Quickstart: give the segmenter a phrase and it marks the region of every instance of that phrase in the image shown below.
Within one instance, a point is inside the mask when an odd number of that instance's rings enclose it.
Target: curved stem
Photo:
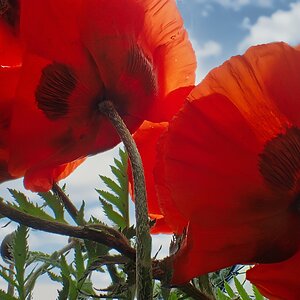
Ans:
[[[151,254],[151,237],[149,231],[148,209],[147,208],[146,194],[144,173],[141,158],[135,143],[130,133],[111,101],[104,101],[99,104],[99,109],[111,122],[114,126],[125,146],[129,156],[132,167],[134,186],[135,206],[137,241],[136,267],[137,297],[139,299],[153,299],[152,296],[153,291],[152,286]]]
[[[85,225],[83,224],[78,224],[79,222],[78,217],[79,213],[77,209],[70,199],[60,187],[57,183],[54,183],[52,187],[52,189],[53,193],[57,195],[60,199],[70,216],[72,217],[76,224],[81,225]]]
[[[38,277],[46,272],[47,272],[48,267],[52,264],[47,262],[48,263],[44,263],[32,273],[31,274],[28,278],[26,283],[25,286],[26,295],[27,295],[31,292],[35,282]],[[74,240],[74,239],[64,247],[58,251],[55,251],[50,257],[50,259],[58,259],[61,255],[65,253],[71,249],[75,247],[76,243],[78,243],[78,241]]]
[[[115,249],[124,255],[132,259],[135,259],[135,249],[130,246],[127,239],[122,239],[122,237],[118,231],[115,231],[115,234],[112,233],[114,229],[105,230],[104,226],[100,229],[91,228],[88,226],[73,226],[54,221],[45,220],[28,214],[20,211],[7,204],[4,203],[3,199],[0,198],[0,211],[2,215],[16,222],[35,229],[44,231],[78,238],[91,240],[96,242],[101,243],[107,246]]]

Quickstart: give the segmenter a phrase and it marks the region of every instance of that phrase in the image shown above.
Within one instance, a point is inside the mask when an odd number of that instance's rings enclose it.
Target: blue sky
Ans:
[[[192,41],[198,58],[198,78],[202,78],[210,69],[220,64],[233,55],[242,54],[249,46],[257,44],[275,41],[284,41],[294,45],[300,43],[300,36],[299,32],[300,24],[300,1],[280,0],[177,0],[177,4],[181,11]]]
[[[178,7],[181,11],[198,59],[197,81],[203,78],[208,71],[233,55],[242,54],[249,46],[261,43],[276,41],[284,41],[294,45],[300,44],[300,1],[278,0],[177,0]],[[90,213],[94,213],[98,218],[102,218],[103,214],[98,204],[97,195],[93,188],[99,187],[100,181],[98,174],[109,175],[109,165],[112,161],[113,156],[117,154],[117,149],[90,158],[65,181],[68,185],[70,194],[75,203],[79,207],[82,200],[86,201]],[[57,249],[67,241],[65,237],[40,235],[37,231],[32,231],[30,241],[32,249],[46,249],[50,251]],[[56,287],[48,284],[45,277],[40,283],[34,299],[55,299]],[[7,187],[22,189],[22,179],[14,182],[9,182],[1,185],[0,190],[1,196],[8,200]],[[165,244],[161,254],[166,253],[167,249],[164,237],[156,237],[154,243],[154,253],[158,250],[160,244]],[[0,240],[15,227],[11,225],[5,228],[0,228]],[[6,225],[6,220],[0,220],[0,226]],[[0,288],[2,286],[0,278]],[[31,198],[35,196],[30,194]]]

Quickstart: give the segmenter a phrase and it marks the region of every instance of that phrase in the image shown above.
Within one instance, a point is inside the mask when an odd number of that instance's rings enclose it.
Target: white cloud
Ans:
[[[211,40],[210,40],[206,42],[202,45],[198,45],[200,44],[195,40],[192,40],[192,43],[197,57],[200,58],[212,57],[219,56],[222,52],[222,48],[221,44],[215,41]]]
[[[260,44],[265,43],[276,41],[283,41],[295,45],[300,42],[299,27],[300,29],[300,2],[290,4],[290,9],[286,11],[280,10],[276,11],[270,17],[264,16],[259,17],[255,24],[251,25],[244,20],[243,23],[248,25],[249,34],[242,41],[238,46],[238,50],[242,52],[252,45]]]
[[[222,53],[223,49],[221,44],[213,40],[210,40],[202,44],[199,43],[196,38],[191,38],[191,42],[193,46],[197,59],[198,69],[197,67],[196,76],[196,82],[198,82],[202,79],[204,78],[204,77],[211,68],[210,64],[207,67],[207,59],[214,57],[219,57]]]

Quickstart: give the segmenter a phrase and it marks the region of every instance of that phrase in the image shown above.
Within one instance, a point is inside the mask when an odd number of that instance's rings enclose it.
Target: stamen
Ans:
[[[69,107],[68,101],[70,96],[74,90],[76,86],[77,82],[76,78],[72,71],[65,65],[57,63],[54,63],[47,66],[43,69],[39,84],[36,91],[36,98],[38,107],[44,112],[49,119],[54,120],[64,116],[68,113]]]

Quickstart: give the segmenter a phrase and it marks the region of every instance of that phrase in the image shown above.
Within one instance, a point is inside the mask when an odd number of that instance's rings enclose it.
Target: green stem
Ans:
[[[152,295],[153,291],[152,282],[151,257],[151,237],[149,231],[148,209],[147,208],[146,194],[144,173],[141,158],[134,141],[130,133],[111,101],[104,101],[99,104],[99,109],[111,122],[114,126],[125,146],[129,156],[132,167],[134,186],[135,206],[137,241],[136,266],[137,299],[142,300],[153,299]]]
[[[122,235],[117,231],[112,228],[109,228],[103,225],[98,229],[88,226],[73,226],[62,223],[55,221],[51,221],[42,219],[28,214],[18,210],[7,204],[0,198],[0,210],[2,215],[20,224],[22,224],[28,227],[44,231],[73,237],[82,239],[86,239],[100,243],[115,249],[124,255],[132,259],[136,258],[135,257],[135,250],[130,246],[128,241],[126,238],[122,238]]]
[[[81,224],[79,219],[78,218],[79,213],[77,209],[70,199],[65,193],[58,185],[57,183],[54,183],[52,189],[53,193],[57,195],[60,199],[70,216],[72,217],[76,224],[81,225],[85,225],[85,221],[83,224]]]
[[[36,280],[38,277],[46,272],[48,267],[52,264],[50,263],[44,263],[32,273],[28,279],[25,285],[25,287],[26,295],[27,295],[31,292]],[[50,257],[50,260],[54,260],[57,259],[63,254],[67,252],[71,249],[75,247],[76,243],[78,243],[78,241],[74,239],[73,240],[60,250],[59,251],[55,251]]]

